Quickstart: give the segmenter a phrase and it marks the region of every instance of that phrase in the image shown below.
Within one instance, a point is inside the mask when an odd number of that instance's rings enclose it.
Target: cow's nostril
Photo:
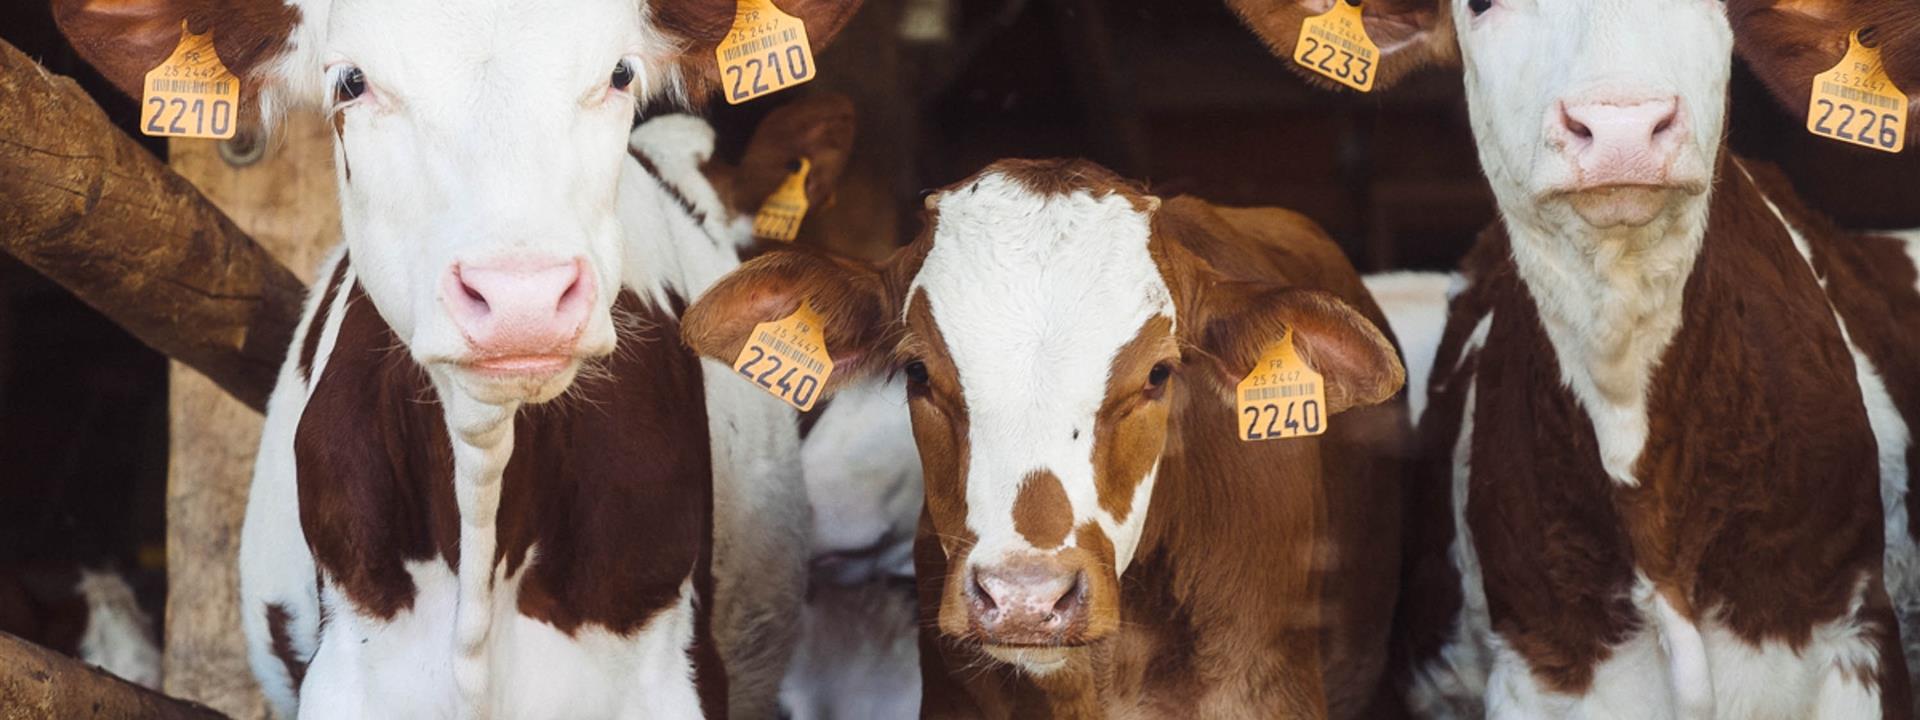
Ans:
[[[1057,618],[1062,614],[1068,613],[1075,608],[1083,601],[1085,592],[1085,575],[1084,571],[1076,574],[1072,583],[1065,592],[1056,601],[1053,607],[1053,618]]]
[[[969,591],[973,600],[981,605],[986,610],[992,610],[997,608],[997,604],[982,582],[978,573],[973,573],[969,585]]]
[[[480,292],[469,285],[462,279],[459,283],[459,288],[467,298],[477,304],[483,309],[487,308],[487,303],[486,299]]]

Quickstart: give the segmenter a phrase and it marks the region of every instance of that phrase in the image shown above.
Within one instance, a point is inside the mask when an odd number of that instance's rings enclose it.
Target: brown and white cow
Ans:
[[[1399,463],[1390,455],[1405,426],[1397,408],[1374,408],[1401,389],[1402,368],[1357,274],[1315,225],[1282,209],[1223,209],[1189,198],[1162,200],[1086,161],[1005,160],[929,197],[922,236],[878,266],[802,251],[772,253],[744,265],[689,310],[683,332],[692,346],[711,358],[734,358],[754,324],[785,316],[807,301],[822,314],[835,369],[827,389],[894,368],[905,377],[927,490],[916,563],[921,585],[923,714],[931,716],[1192,717],[1362,716],[1379,688],[1398,565]],[[1289,334],[1305,361],[1326,376],[1331,429],[1322,437],[1259,443],[1238,440],[1233,389],[1265,349]]]
[[[1366,24],[1382,48],[1381,84],[1426,64],[1460,64],[1481,161],[1502,212],[1462,268],[1468,285],[1453,302],[1421,431],[1434,475],[1414,490],[1408,506],[1436,510],[1410,523],[1411,547],[1435,551],[1409,560],[1408,598],[1425,597],[1405,644],[1416,657],[1409,681],[1412,704],[1427,715],[1506,718],[1909,718],[1909,680],[1894,606],[1912,607],[1916,581],[1907,502],[1912,472],[1910,428],[1920,415],[1920,295],[1915,237],[1846,235],[1803,207],[1776,171],[1732,155],[1723,146],[1726,93],[1741,4],[1702,0],[1391,0],[1368,4]],[[1303,17],[1332,1],[1232,0],[1234,6],[1273,46],[1290,49]]]
[[[671,164],[698,178],[705,154],[691,150],[646,162],[627,153],[635,108],[657,98],[700,99],[718,72],[713,51],[736,17],[733,0],[490,0],[449,4],[427,0],[58,0],[54,14],[80,51],[130,93],[177,44],[182,28],[211,35],[222,62],[243,80],[246,115],[319,110],[332,120],[345,247],[324,265],[270,406],[241,548],[243,616],[256,674],[281,715],[583,717],[716,715],[772,717],[804,577],[806,513],[792,412],[731,382],[706,385],[699,360],[673,343],[679,308],[739,261],[738,243],[715,233],[721,209],[662,179]],[[784,0],[820,46],[848,19],[857,1]]]

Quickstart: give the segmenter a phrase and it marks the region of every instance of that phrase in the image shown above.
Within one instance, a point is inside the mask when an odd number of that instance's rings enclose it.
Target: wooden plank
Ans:
[[[166,613],[165,688],[169,694],[200,701],[238,718],[265,718],[267,711],[247,665],[238,605],[237,549],[262,418],[195,370],[176,362],[171,372],[168,556],[169,596]],[[313,267],[340,236],[331,144],[323,121],[307,112],[292,116],[275,134],[256,163],[238,168],[223,159],[215,140],[175,140],[171,144],[171,167],[196,185],[239,226],[310,284]]]
[[[0,248],[50,278],[148,344],[170,356],[207,370],[224,388],[262,408],[298,314],[303,284],[183,181],[115,127],[73,80],[50,74],[19,50],[0,42],[0,202]]]
[[[27,642],[10,634],[0,633],[0,720],[67,720],[73,718],[139,718],[155,720],[220,720],[224,716],[204,706],[167,697],[114,676],[90,665]]]

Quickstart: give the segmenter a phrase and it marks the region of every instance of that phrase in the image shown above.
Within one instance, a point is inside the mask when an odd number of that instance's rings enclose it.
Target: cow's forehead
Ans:
[[[975,415],[994,407],[1033,407],[1057,403],[1077,417],[1091,414],[1103,396],[1113,355],[1137,335],[1150,316],[1174,314],[1171,293],[1150,249],[1150,211],[1134,197],[1097,188],[1036,190],[1023,178],[990,171],[939,196],[932,243],[911,287],[924,294],[959,374],[969,408]]]

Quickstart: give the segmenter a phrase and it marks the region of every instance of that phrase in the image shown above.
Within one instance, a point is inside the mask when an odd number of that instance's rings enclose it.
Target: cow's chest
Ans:
[[[569,632],[524,613],[523,575],[498,578],[491,593],[492,623],[481,648],[463,648],[456,639],[460,594],[456,577],[444,562],[408,562],[417,590],[412,607],[384,620],[356,611],[337,590],[327,589],[324,600],[330,612],[301,693],[303,717],[457,717],[465,687],[479,681],[485,684],[478,716],[525,718],[699,717],[700,710],[691,656],[695,633],[691,578],[683,585],[681,597],[629,635],[616,634],[602,627],[580,626]],[[481,657],[485,678],[463,677],[463,656]]]

